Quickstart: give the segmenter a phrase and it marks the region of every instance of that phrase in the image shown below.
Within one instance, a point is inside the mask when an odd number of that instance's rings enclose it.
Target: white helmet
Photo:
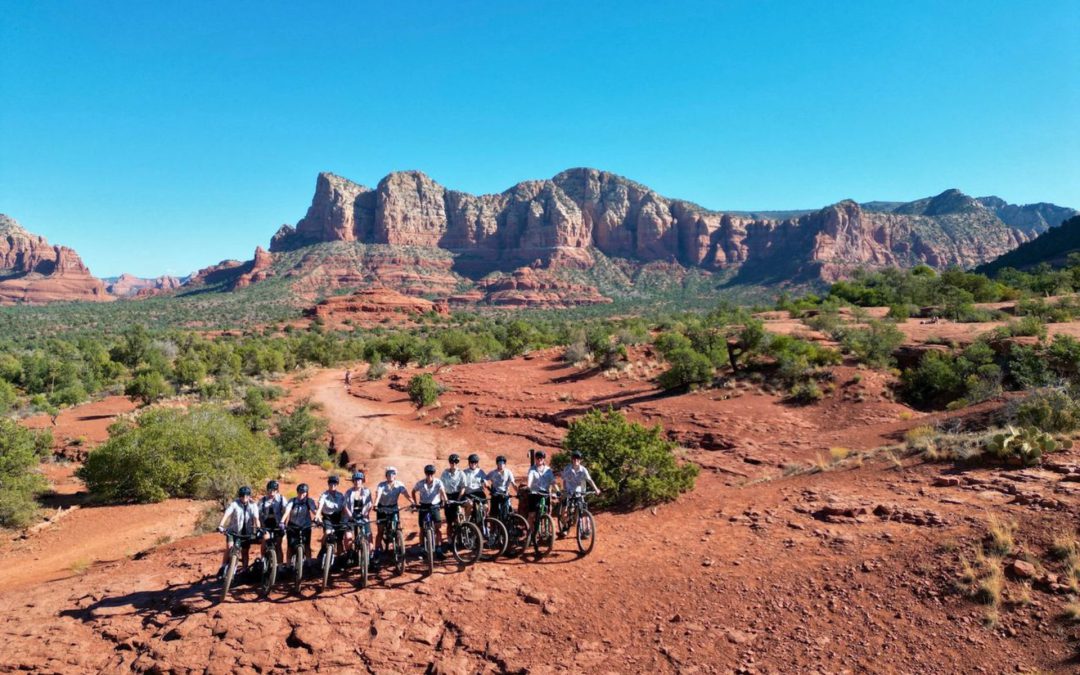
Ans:
[[[396,474],[397,473],[397,469],[395,467],[391,466],[387,466],[385,470],[385,474],[387,474],[387,475],[392,473]]]

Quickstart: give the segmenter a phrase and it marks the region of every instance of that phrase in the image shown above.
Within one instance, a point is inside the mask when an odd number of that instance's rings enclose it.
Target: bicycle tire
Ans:
[[[508,545],[508,533],[507,528],[500,520],[490,517],[484,518],[483,547],[481,557],[485,560],[493,560],[506,553]]]
[[[555,536],[554,531],[555,526],[553,518],[549,515],[545,515],[537,517],[537,526],[533,538],[534,553],[538,559],[542,558],[551,553],[553,549]]]
[[[278,566],[277,555],[276,551],[273,547],[272,541],[263,556],[263,565],[261,587],[261,591],[264,596],[268,595],[275,584]]]
[[[229,561],[225,573],[223,583],[223,587],[221,600],[224,601],[226,600],[233,583],[239,560],[239,551],[235,546],[231,551]]]
[[[405,557],[404,538],[400,529],[395,533],[394,548],[395,568],[398,575],[403,574],[405,569]]]
[[[595,544],[596,536],[595,522],[591,513],[587,510],[582,510],[578,512],[575,526],[575,535],[579,552],[582,555],[587,555],[592,551]]]
[[[368,583],[370,556],[369,544],[366,537],[360,540],[360,544],[358,553],[359,557],[360,579],[359,584],[360,588],[366,588]]]
[[[435,538],[433,529],[429,526],[425,528],[425,545],[424,543],[425,553],[424,551],[428,575],[434,574],[434,564]]]
[[[304,565],[303,550],[303,545],[302,543],[294,549],[293,561],[295,578],[294,576],[294,589],[297,593],[300,591],[302,582]]]
[[[511,513],[507,518],[504,524],[507,530],[507,555],[519,555],[524,552],[527,545],[529,534],[529,525],[527,519],[519,514],[515,513]]]
[[[322,557],[322,590],[327,590],[330,585],[330,575],[334,559],[334,544],[331,543],[323,552]]]
[[[466,522],[458,525],[454,532],[452,546],[455,559],[460,563],[466,565],[474,564],[480,557],[483,541],[482,535],[479,529],[474,523]]]

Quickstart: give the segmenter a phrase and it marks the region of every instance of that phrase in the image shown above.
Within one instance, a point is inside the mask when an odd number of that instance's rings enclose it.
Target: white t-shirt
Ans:
[[[377,504],[380,506],[392,507],[398,505],[400,496],[407,495],[408,491],[405,485],[400,481],[395,479],[392,483],[387,481],[383,481],[378,484],[376,492]]]
[[[421,479],[413,489],[419,494],[419,503],[424,504],[437,505],[441,504],[441,497],[440,492],[444,488],[440,479],[433,479],[429,485],[427,479]]]
[[[507,468],[501,471],[497,470],[491,472],[487,475],[487,479],[491,482],[493,492],[498,493],[508,493],[509,486],[515,482],[514,476],[511,470]]]
[[[549,466],[540,467],[532,466],[529,471],[527,480],[529,489],[533,492],[548,492],[556,479],[552,470]]]
[[[448,495],[452,495],[462,490],[465,486],[465,472],[459,469],[454,470],[446,469],[441,475],[440,479]]]
[[[468,468],[461,472],[465,475],[464,482],[466,491],[475,491],[483,489],[485,481],[487,477],[484,471],[479,468],[474,469]]]
[[[590,473],[586,467],[582,464],[576,472],[572,464],[563,469],[562,477],[566,490],[571,493],[577,493],[585,491],[591,479]]]
[[[239,500],[235,500],[230,503],[225,512],[225,529],[236,532],[244,532],[246,526],[251,526],[247,529],[253,530],[258,518],[258,509],[255,503],[242,504]]]
[[[345,505],[345,498],[344,494],[336,490],[326,490],[320,497],[318,504],[322,509],[322,513],[328,515],[333,515],[343,510]]]

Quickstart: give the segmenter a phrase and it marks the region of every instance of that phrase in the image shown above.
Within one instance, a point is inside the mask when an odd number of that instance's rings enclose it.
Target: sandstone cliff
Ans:
[[[76,252],[68,247],[50,245],[45,238],[28,232],[10,217],[0,214],[0,305],[21,303],[34,304],[62,301],[109,301],[115,298],[106,293],[104,284],[91,274]]]
[[[181,286],[181,280],[173,276],[165,275],[154,278],[142,278],[125,273],[116,278],[106,279],[106,291],[110,294],[120,298],[143,297],[175,290]]]

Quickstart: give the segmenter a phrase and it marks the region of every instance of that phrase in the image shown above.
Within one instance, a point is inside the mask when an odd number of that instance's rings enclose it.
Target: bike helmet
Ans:
[[[469,455],[468,460],[469,463],[479,463],[480,459],[479,455],[474,453]]]
[[[388,466],[385,470],[385,474],[388,476],[392,474],[396,474],[397,473],[397,469],[396,468],[392,466]]]
[[[507,458],[503,455],[500,455],[496,457],[496,463],[499,464],[501,463],[504,464],[507,462]]]
[[[543,451],[536,451],[534,454],[534,458],[537,459],[545,459],[547,454]]]
[[[309,492],[308,484],[302,483],[297,485],[297,494],[305,494]]]
[[[571,458],[574,459],[582,459],[583,455],[580,451],[573,451],[571,454]]]
[[[365,474],[361,471],[355,471],[352,476],[352,480],[357,481],[357,480],[362,481],[365,479]]]
[[[339,484],[340,480],[338,476],[336,475],[330,475],[327,480],[328,484],[332,485],[336,485]]]
[[[267,484],[266,488],[268,491],[279,490],[279,484],[277,480],[270,480]]]
[[[460,462],[460,456],[456,453],[451,453],[448,458],[448,462],[452,464],[456,464]]]
[[[429,464],[424,467],[424,475],[434,475],[436,471],[436,466]]]
[[[246,486],[241,486],[238,491],[238,497],[251,496],[252,492],[250,487]]]

